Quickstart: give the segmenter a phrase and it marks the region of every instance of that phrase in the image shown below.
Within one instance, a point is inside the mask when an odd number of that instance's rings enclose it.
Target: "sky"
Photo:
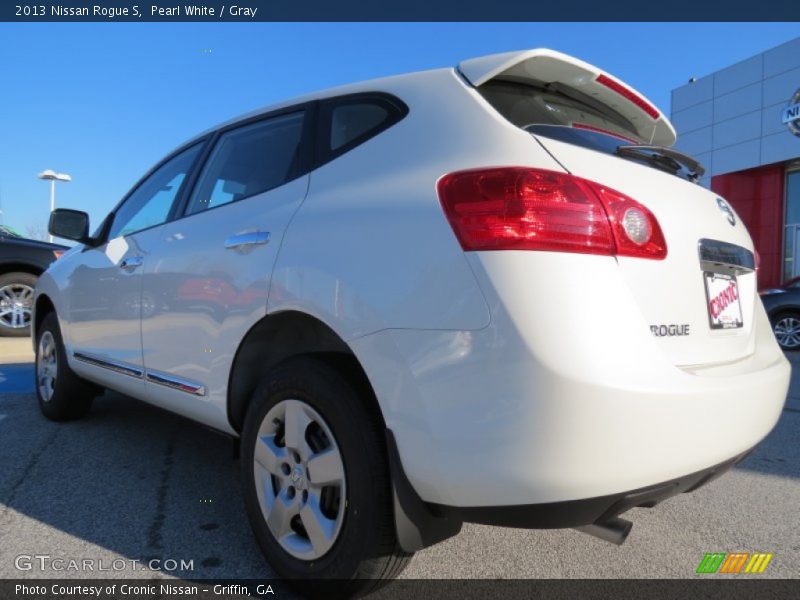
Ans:
[[[216,124],[262,106],[308,92],[350,82],[425,69],[452,66],[465,58],[526,48],[549,47],[590,62],[631,84],[669,115],[670,92],[693,76],[700,77],[800,36],[800,24],[714,24],[488,23],[466,24],[432,23],[279,24],[271,23],[97,23],[89,24],[1,23],[0,28],[0,202],[2,222],[24,232],[45,230],[49,211],[49,184],[35,177],[42,170],[51,169],[71,175],[73,182],[57,184],[56,205],[88,211],[94,227],[149,168],[182,142]]]

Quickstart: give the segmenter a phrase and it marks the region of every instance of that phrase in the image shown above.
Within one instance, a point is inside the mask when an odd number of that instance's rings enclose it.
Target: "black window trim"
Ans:
[[[410,111],[406,103],[397,97],[386,92],[370,91],[342,95],[321,99],[318,111],[316,145],[315,143],[313,169],[318,168],[345,154],[395,125],[406,117]],[[369,103],[388,108],[388,117],[381,125],[372,129],[334,150],[330,150],[329,146],[332,109],[338,106],[352,104],[364,104]]]
[[[227,132],[262,121],[288,114],[305,111],[304,128],[301,138],[301,155],[300,166],[292,178],[285,181],[281,186],[306,175],[357,147],[390,128],[405,118],[409,112],[407,104],[397,97],[386,92],[368,91],[327,97],[291,105],[237,120],[183,144],[159,161],[140,178],[106,216],[98,232],[98,246],[108,242],[108,235],[118,210],[142,184],[164,165],[192,147],[201,145],[200,152],[185,177],[164,222],[127,234],[132,235],[201,213],[186,214],[188,202],[200,176],[219,138]],[[382,125],[371,130],[332,152],[327,147],[330,123],[323,123],[321,117],[322,107],[365,102],[370,101],[389,108],[389,117]],[[212,210],[230,204],[226,203],[206,210]]]

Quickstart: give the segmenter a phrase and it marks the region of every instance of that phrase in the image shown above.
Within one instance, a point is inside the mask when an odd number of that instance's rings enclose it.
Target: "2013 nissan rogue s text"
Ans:
[[[56,210],[49,225],[53,234],[79,242],[38,280],[34,311],[37,394],[42,413],[55,421],[81,417],[101,388],[117,390],[240,438],[247,515],[268,562],[282,577],[352,579],[355,592],[398,575],[415,551],[456,534],[464,521],[530,528],[576,528],[621,544],[631,527],[619,514],[697,488],[736,463],[773,429],[783,406],[791,374],[756,292],[756,268],[751,237],[728,202],[697,183],[704,170],[694,159],[670,148],[677,136],[665,116],[632,87],[590,65],[552,50],[539,49],[476,58],[448,68],[376,80],[313,94],[230,121],[186,143],[148,173],[90,236],[85,212]]]

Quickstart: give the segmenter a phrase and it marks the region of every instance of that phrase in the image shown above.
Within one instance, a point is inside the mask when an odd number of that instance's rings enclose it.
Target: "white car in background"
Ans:
[[[735,464],[774,427],[782,408],[791,374],[757,295],[752,241],[741,221],[723,199],[696,183],[703,167],[673,149],[675,130],[661,112],[630,86],[590,65],[551,50],[540,49],[477,58],[446,68],[354,84],[293,100],[224,124],[184,144],[143,178],[91,236],[84,212],[58,210],[50,220],[53,234],[81,242],[39,278],[34,314],[37,391],[42,412],[54,421],[81,417],[100,388],[117,390],[240,438],[245,501],[255,535],[270,564],[282,577],[353,579],[354,591],[399,574],[414,551],[456,534],[464,521],[530,528],[574,527],[621,544],[631,527],[619,514],[694,489]]]

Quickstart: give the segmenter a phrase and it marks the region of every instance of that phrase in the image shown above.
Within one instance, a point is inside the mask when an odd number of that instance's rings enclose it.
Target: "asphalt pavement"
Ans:
[[[239,486],[239,463],[233,459],[230,439],[146,404],[110,392],[97,400],[87,419],[65,425],[48,422],[39,413],[34,396],[30,341],[0,339],[0,578],[38,577],[115,577],[268,578],[274,575],[255,544],[245,514]],[[572,530],[528,531],[466,524],[459,536],[418,553],[403,576],[414,578],[690,578],[706,552],[774,552],[774,557],[762,577],[798,577],[800,573],[800,353],[790,356],[794,366],[791,393],[777,427],[752,455],[728,474],[696,492],[673,498],[653,509],[635,508],[624,516],[635,523],[628,541],[619,548]],[[77,560],[95,570],[70,570],[68,561],[55,570],[54,559]],[[154,558],[165,568],[159,575],[139,567]]]

